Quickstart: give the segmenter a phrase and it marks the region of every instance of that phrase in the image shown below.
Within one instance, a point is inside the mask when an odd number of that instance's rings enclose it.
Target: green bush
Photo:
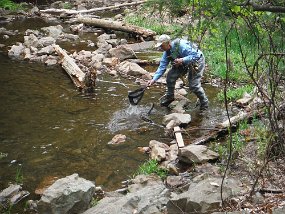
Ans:
[[[157,161],[155,160],[148,160],[148,161],[142,164],[134,175],[135,176],[141,174],[147,175],[154,174],[158,175],[161,179],[165,179],[167,177],[168,171],[166,169],[160,168]]]
[[[244,85],[246,86],[241,86],[237,88],[230,88],[228,89],[226,95],[227,93],[227,100],[229,101],[233,101],[242,98],[245,93],[251,94],[254,88],[254,86],[252,85]],[[218,100],[223,101],[225,100],[224,93],[222,90],[221,92],[219,92],[217,96],[218,98]]]
[[[19,4],[12,2],[14,1],[8,0],[0,0],[0,8],[2,8],[8,10],[13,10],[11,11],[19,10],[24,8],[23,5],[24,4]]]

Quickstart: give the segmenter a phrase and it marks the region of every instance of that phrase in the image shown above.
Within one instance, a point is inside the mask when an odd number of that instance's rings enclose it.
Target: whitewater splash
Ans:
[[[135,105],[131,105],[125,109],[120,110],[114,113],[113,116],[108,124],[108,129],[112,132],[116,132],[120,130],[124,130],[128,129],[132,130],[138,128],[143,121],[142,122],[141,115],[145,113],[146,113],[146,107],[142,106]]]

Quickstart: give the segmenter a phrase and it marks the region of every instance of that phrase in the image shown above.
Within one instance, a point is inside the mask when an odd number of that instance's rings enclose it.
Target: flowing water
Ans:
[[[72,82],[60,66],[54,66],[48,67],[42,64],[13,60],[7,57],[5,52],[0,54],[0,154],[0,190],[6,188],[10,182],[15,182],[17,172],[20,168],[23,176],[23,189],[33,193],[41,181],[48,177],[63,177],[76,173],[89,180],[95,181],[96,185],[102,186],[104,190],[113,190],[120,187],[120,182],[132,175],[139,165],[148,159],[147,155],[139,152],[137,147],[148,146],[149,141],[153,139],[167,143],[173,139],[164,136],[164,130],[161,126],[161,122],[164,115],[170,112],[158,105],[158,98],[164,94],[163,89],[154,87],[145,91],[144,96],[138,106],[130,106],[127,94],[138,87],[132,81],[102,75],[98,77],[101,81],[97,82],[95,92],[91,94],[83,94],[76,90]],[[214,100],[218,89],[205,84],[206,91],[211,101],[210,108],[207,114],[202,115],[196,110],[190,111],[192,118],[190,126],[201,127],[212,127],[226,118],[219,103]],[[127,136],[126,142],[119,145],[111,145],[107,143],[117,134],[123,134]],[[151,107],[151,103],[154,103],[154,108],[149,116],[154,123],[149,123],[141,119],[141,115],[147,113]],[[188,143],[192,138],[201,136],[206,130],[200,129],[184,140]],[[188,96],[193,102],[192,107],[196,100],[192,94]],[[122,82],[126,85],[111,83],[113,82]]]

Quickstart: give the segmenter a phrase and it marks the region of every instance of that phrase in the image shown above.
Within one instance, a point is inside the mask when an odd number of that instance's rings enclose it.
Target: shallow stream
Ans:
[[[163,89],[154,87],[146,91],[142,100],[138,106],[130,106],[127,94],[138,87],[132,81],[121,78],[116,78],[105,75],[100,75],[97,82],[95,92],[91,94],[83,94],[77,91],[71,80],[59,65],[48,67],[42,64],[13,60],[7,57],[7,52],[1,52],[0,57],[0,151],[3,156],[0,160],[0,190],[6,188],[10,182],[15,182],[17,172],[20,168],[24,179],[23,189],[33,193],[42,180],[48,177],[64,177],[77,172],[81,177],[94,181],[98,185],[102,186],[104,190],[113,190],[121,187],[121,181],[129,178],[142,163],[148,159],[148,155],[140,153],[137,147],[148,146],[149,141],[153,139],[167,143],[173,139],[164,135],[164,130],[161,126],[162,117],[170,111],[158,105],[158,100],[164,93]],[[198,110],[189,111],[192,117],[192,121],[189,126],[211,128],[226,118],[221,106],[215,99],[218,89],[209,85],[203,85],[210,99],[210,110],[205,114],[200,114]],[[126,142],[119,145],[111,145],[107,143],[117,134],[123,134],[127,136]],[[151,124],[142,120],[139,115],[148,112],[152,103],[154,103],[154,108],[149,117],[156,123]],[[185,135],[185,142],[188,143],[193,139],[206,133],[206,129],[197,130],[190,136]],[[32,23],[26,22],[15,26],[27,26],[31,29]],[[192,108],[196,100],[193,95],[187,96],[193,101]],[[126,86],[111,82],[123,82]]]

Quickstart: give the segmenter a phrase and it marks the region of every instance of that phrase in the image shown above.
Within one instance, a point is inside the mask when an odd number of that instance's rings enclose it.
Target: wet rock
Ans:
[[[0,28],[0,34],[3,34],[7,36],[13,36],[17,34],[18,32],[16,29],[15,31],[9,30],[5,29],[7,28],[1,27]]]
[[[40,49],[37,53],[38,56],[45,55],[50,55],[54,53],[55,52],[54,48],[50,45],[45,47],[44,47]]]
[[[35,194],[40,195],[42,195],[45,190],[50,186],[57,180],[58,180],[58,177],[52,176],[48,176],[44,178],[37,187],[35,191]]]
[[[181,125],[185,125],[191,122],[191,118],[190,114],[176,113],[170,113],[172,114],[165,115],[163,119],[163,124],[167,126],[171,121],[174,121],[174,124],[171,126],[175,125],[173,126]]]
[[[63,27],[60,25],[56,25],[58,26],[52,26],[41,28],[41,30],[47,35],[45,36],[51,37],[55,39],[59,38],[59,37],[63,32]]]
[[[119,45],[119,40],[117,39],[110,39],[105,41],[113,46],[111,47],[115,47]]]
[[[49,188],[45,190],[41,198],[38,203],[38,212],[41,213],[82,213],[88,208],[94,194],[95,190],[95,186],[92,182],[79,177],[78,174],[74,174],[58,180],[53,183]]]
[[[29,48],[25,48],[23,53],[24,55],[24,59],[28,59],[28,61],[31,57],[31,50]]]
[[[126,59],[136,59],[137,57],[134,51],[126,46],[125,45],[121,45],[115,48],[111,48],[109,51],[110,55],[114,57],[116,57],[120,59],[122,61]]]
[[[123,76],[128,76],[143,77],[143,75],[145,79],[151,79],[151,77],[149,73],[144,69],[138,65],[138,64],[126,61],[124,61],[119,64],[117,68],[118,72]]]
[[[52,37],[42,37],[44,38],[41,38],[37,41],[39,41],[39,45],[42,47],[44,47],[55,44],[56,42],[56,40]]]
[[[39,45],[39,41],[37,37],[33,34],[29,34],[28,36],[24,36],[24,45],[29,48],[32,47],[38,47]]]
[[[11,205],[15,205],[16,204],[23,199],[27,197],[30,193],[27,191],[23,191],[21,186],[16,184],[11,184],[11,185],[2,191],[0,193],[0,205],[5,208],[9,208]]]
[[[112,47],[113,46],[105,41],[106,40],[101,41],[103,40],[99,40],[97,43],[98,50],[97,48],[95,52],[97,54],[102,54],[107,57],[110,56],[109,51]]]
[[[29,35],[33,34],[38,37],[40,34],[41,33],[37,30],[35,30],[27,29],[24,34],[25,36],[29,36]]]
[[[78,35],[70,34],[63,34],[59,37],[57,38],[63,41],[74,41],[79,40],[79,36]]]
[[[82,23],[75,25],[70,25],[70,30],[74,33],[78,33],[82,31],[83,31],[84,24]]]
[[[23,59],[24,56],[23,55],[25,48],[25,46],[21,43],[17,44],[19,45],[13,45],[9,51],[8,52],[8,56],[12,58]]]
[[[97,37],[98,41],[104,41],[112,39],[115,39],[116,38],[116,34],[107,34],[105,33]]]
[[[31,15],[32,14],[37,14],[35,15],[39,14],[39,8],[35,6],[36,7],[34,7],[29,11]]]
[[[122,143],[126,141],[126,136],[122,134],[117,134],[119,135],[115,135],[112,139],[112,140],[107,143],[109,144],[118,144]]]
[[[185,111],[185,105],[186,107],[189,103],[189,101],[187,100],[181,100],[177,101],[179,100],[176,101],[171,103],[172,106],[174,106],[171,111],[174,113],[184,113]]]
[[[144,42],[131,44],[127,44],[127,47],[131,49],[136,52],[148,50],[146,49],[152,49],[154,45],[154,41],[146,41]]]
[[[47,66],[49,66],[56,65],[58,61],[56,57],[54,56],[48,56],[47,60],[44,62]]]
[[[104,58],[102,64],[107,66],[110,67],[114,67],[119,64],[119,59],[115,57],[111,57],[113,58]]]

